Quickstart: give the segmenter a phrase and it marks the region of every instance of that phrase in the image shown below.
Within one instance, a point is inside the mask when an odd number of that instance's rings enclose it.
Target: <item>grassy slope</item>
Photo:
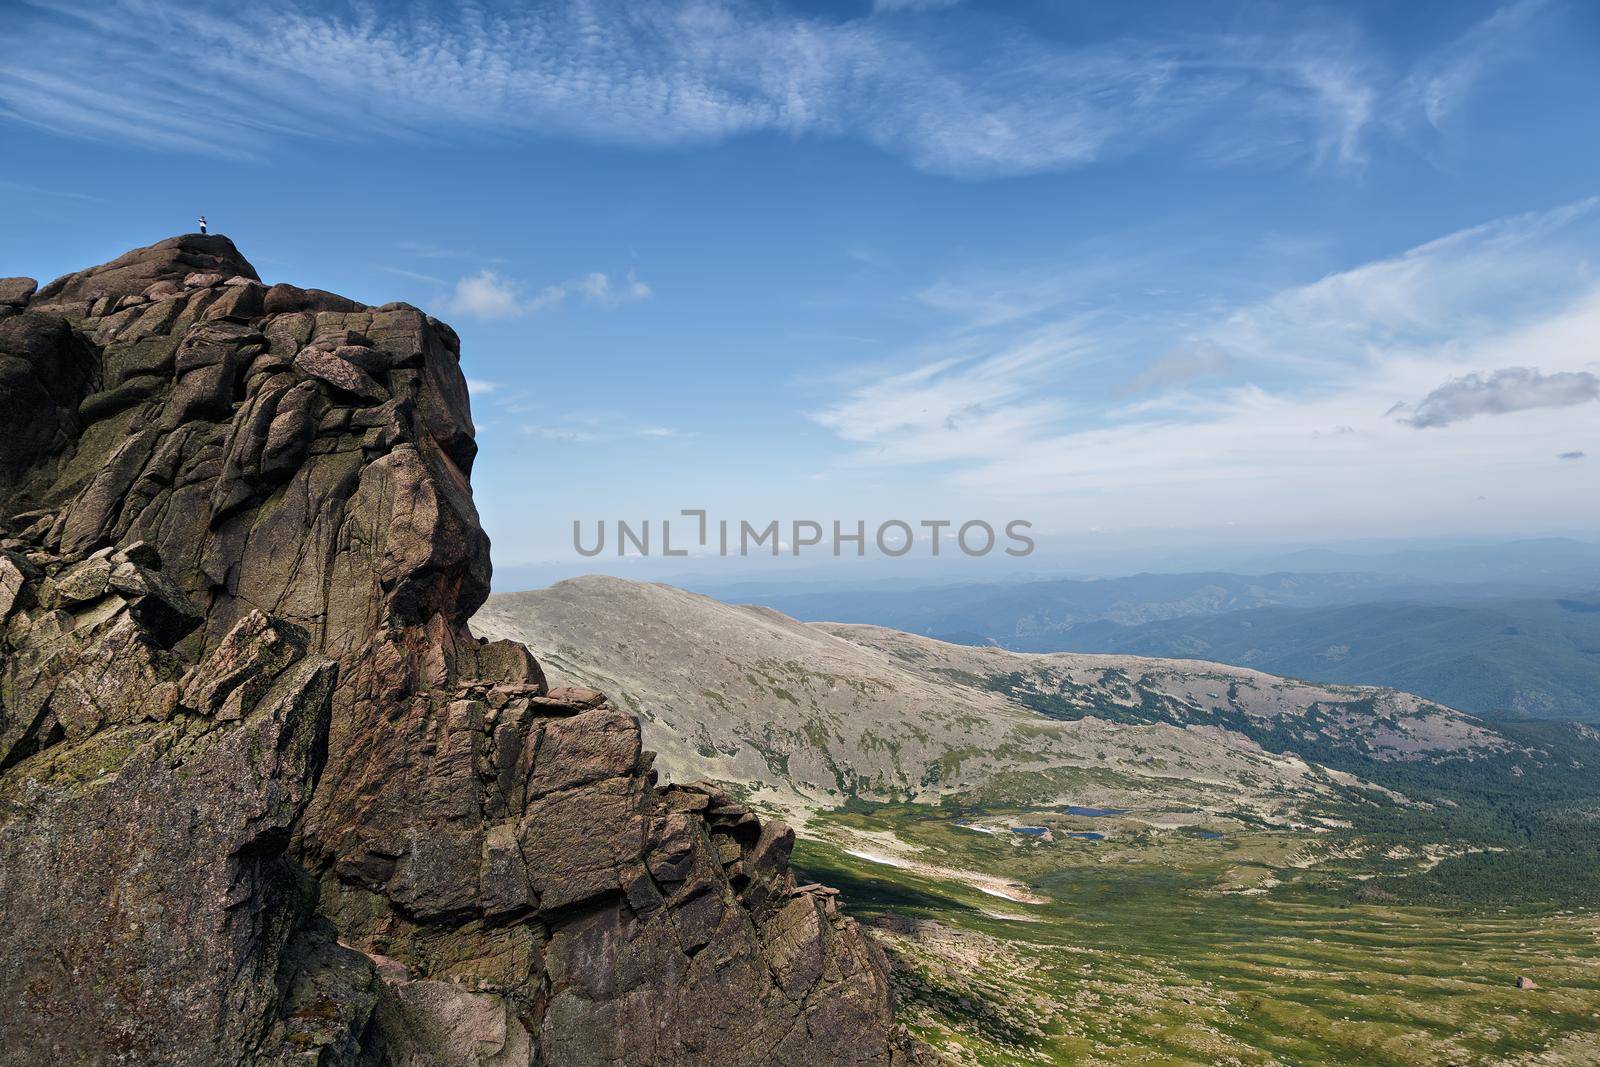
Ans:
[[[1322,836],[1310,849],[1282,834],[1231,833],[1219,840],[1152,831],[1129,819],[1085,820],[1035,812],[977,812],[1106,831],[1104,844],[1062,839],[1049,843],[979,834],[956,825],[950,809],[859,807],[827,817],[817,831],[826,836],[889,832],[915,848],[918,861],[1015,877],[1050,900],[1036,907],[997,899],[959,881],[868,862],[824,841],[802,842],[796,859],[806,875],[841,886],[853,913],[877,927],[902,968],[899,991],[915,1028],[970,1063],[1167,1063],[1424,1064],[1518,1062],[1540,1053],[1551,1063],[1600,1061],[1600,917],[1547,909],[1355,904],[1353,889],[1375,873],[1418,869],[1418,858],[1394,859],[1355,831]],[[1517,990],[1518,975],[1533,977],[1539,989]]]

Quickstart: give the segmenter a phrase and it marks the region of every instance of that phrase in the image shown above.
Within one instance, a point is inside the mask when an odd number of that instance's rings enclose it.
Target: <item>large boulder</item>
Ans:
[[[25,277],[11,277],[9,278],[0,278],[0,307],[15,309],[25,307],[37,289],[37,283],[34,279]]]

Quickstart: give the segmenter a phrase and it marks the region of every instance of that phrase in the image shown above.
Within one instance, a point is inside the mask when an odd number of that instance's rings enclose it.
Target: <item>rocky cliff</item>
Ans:
[[[709,787],[658,787],[636,721],[592,690],[548,690],[539,666],[519,644],[476,640],[466,624],[487,593],[490,560],[468,484],[475,446],[457,339],[448,326],[403,303],[371,308],[323,291],[265,284],[226,237],[187,235],[39,287],[26,278],[0,280],[0,876],[0,1058],[9,1063],[626,1064],[901,1064],[919,1055],[893,1023],[884,960],[821,887],[796,885],[786,863],[793,835]]]

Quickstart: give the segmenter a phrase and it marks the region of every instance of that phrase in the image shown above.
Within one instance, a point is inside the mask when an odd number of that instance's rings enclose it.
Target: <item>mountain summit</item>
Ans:
[[[468,482],[476,447],[455,332],[409,304],[366,305],[314,289],[265,284],[226,237],[191,235],[163,241],[37,288],[30,279],[0,279],[0,709],[0,1016],[17,1062],[224,1064],[900,1064],[921,1055],[892,1021],[886,963],[821,887],[797,886],[787,867],[792,834],[708,786],[658,787],[635,720],[589,689],[549,689],[539,665],[519,644],[477,640],[466,623],[488,593],[489,555]]]

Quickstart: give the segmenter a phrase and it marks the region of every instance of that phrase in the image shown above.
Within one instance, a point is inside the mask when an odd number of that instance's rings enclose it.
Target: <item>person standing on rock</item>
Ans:
[[[207,223],[204,215],[200,215],[198,221],[199,232],[202,236],[207,234]]]

